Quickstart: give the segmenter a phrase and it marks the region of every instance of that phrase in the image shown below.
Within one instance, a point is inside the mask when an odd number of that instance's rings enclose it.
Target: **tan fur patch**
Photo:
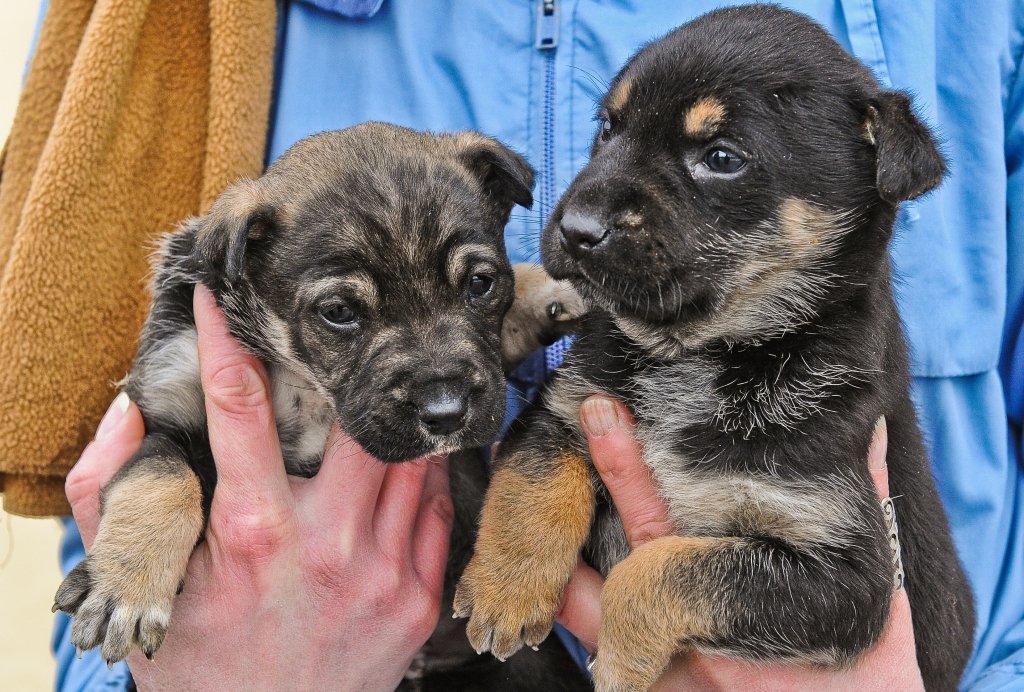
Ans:
[[[835,225],[829,214],[807,202],[799,199],[790,198],[783,201],[778,208],[778,217],[780,228],[785,237],[796,252],[803,252],[820,245],[824,237]]]
[[[322,297],[333,292],[349,291],[353,293],[366,303],[371,310],[376,310],[380,304],[380,295],[375,281],[369,273],[362,271],[354,271],[342,277],[329,277],[302,284],[299,288],[299,293],[308,300]]]
[[[620,113],[625,107],[632,94],[633,88],[633,79],[625,75],[608,96],[605,103],[608,110],[613,114]]]
[[[723,104],[714,98],[703,98],[695,103],[686,113],[684,117],[684,130],[687,135],[693,137],[706,136],[725,119],[726,110]]]
[[[514,265],[515,279],[515,299],[503,322],[501,338],[503,368],[508,372],[531,353],[542,347],[549,339],[569,333],[585,311],[584,303],[576,291],[566,282],[554,281],[540,265],[522,263]],[[555,315],[549,312],[552,305],[557,306]]]
[[[587,461],[580,455],[568,454],[555,461],[550,472],[542,475],[524,469],[525,464],[512,459],[497,469],[488,490],[473,558],[467,567],[456,592],[454,611],[460,615],[472,614],[466,631],[473,646],[479,651],[491,650],[500,660],[509,657],[524,643],[538,645],[549,633],[565,586],[577,562],[591,525],[595,501],[595,492]]]
[[[109,616],[110,621],[102,654],[111,661],[126,657],[133,641],[138,623],[140,646],[151,651],[158,647],[170,617],[173,600],[203,526],[202,496],[199,479],[182,461],[180,473],[155,473],[146,469],[117,480],[106,490],[103,499],[103,511],[97,537],[87,560],[93,588],[75,619],[73,634],[82,636],[98,617]]]
[[[629,336],[657,355],[668,358],[678,356],[684,349],[697,347],[719,337],[737,343],[752,338],[770,338],[802,324],[813,317],[815,301],[821,292],[829,287],[830,275],[815,274],[809,271],[834,253],[856,217],[850,212],[834,212],[804,200],[789,198],[780,203],[775,218],[744,237],[743,260],[734,275],[728,278],[727,296],[723,304],[704,323],[686,326],[686,332],[651,326],[638,320],[617,316],[616,323]],[[709,245],[704,250],[713,254],[717,252],[732,253],[735,248],[730,244],[727,249]]]
[[[494,248],[486,245],[478,244],[460,244],[454,248],[447,259],[446,267],[449,281],[453,286],[457,286],[463,282],[472,262],[483,262],[495,267],[501,265],[501,259],[497,256]]]
[[[652,541],[637,548],[609,574],[601,596],[601,623],[596,660],[593,672],[596,690],[647,690],[653,685],[677,651],[694,638],[711,638],[721,634],[718,616],[726,606],[715,582],[698,583],[680,579],[680,567],[697,562],[711,553],[736,545],[738,538],[702,538],[669,536]]]

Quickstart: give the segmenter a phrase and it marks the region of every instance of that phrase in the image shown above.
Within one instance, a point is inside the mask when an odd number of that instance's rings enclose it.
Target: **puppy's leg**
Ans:
[[[457,587],[454,606],[456,616],[470,616],[466,633],[477,652],[490,651],[502,661],[526,645],[536,646],[549,634],[564,588],[576,564],[591,525],[595,501],[595,490],[588,461],[577,449],[569,447],[549,413],[534,409],[523,424],[531,427],[530,450],[517,449],[512,437],[503,444],[501,455],[486,496],[474,554]],[[549,427],[548,434],[532,437],[536,431]]]
[[[56,594],[54,607],[74,616],[71,640],[80,650],[102,645],[102,655],[109,663],[126,658],[134,641],[149,658],[158,649],[165,635],[174,598],[184,578],[188,560],[199,538],[204,524],[203,497],[199,479],[186,460],[184,450],[168,438],[159,434],[146,437],[138,453],[103,489],[101,517],[97,537],[87,558],[69,573]]]
[[[601,692],[647,690],[657,680],[675,653],[690,646],[721,653],[740,653],[756,658],[798,661],[806,664],[832,667],[846,665],[877,640],[888,613],[892,575],[884,572],[866,576],[840,552],[797,553],[773,541],[741,537],[669,537],[651,541],[635,550],[610,572],[602,593],[601,625],[593,672],[596,689]]]

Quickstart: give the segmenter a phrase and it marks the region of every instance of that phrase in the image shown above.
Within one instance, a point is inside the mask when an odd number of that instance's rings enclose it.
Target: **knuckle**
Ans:
[[[211,403],[219,409],[229,414],[244,415],[265,409],[269,404],[268,390],[265,382],[252,364],[246,361],[239,361],[226,364],[212,371],[205,384],[206,396]]]
[[[395,598],[403,593],[408,585],[405,579],[404,570],[392,560],[387,558],[381,558],[375,581],[375,587],[376,597],[389,602],[393,602]]]
[[[454,504],[449,494],[440,494],[433,499],[431,509],[443,524],[450,527],[454,521]]]
[[[289,529],[291,525],[289,513],[266,508],[256,508],[245,512],[233,512],[223,516],[214,515],[211,519],[211,530],[219,537],[224,549],[238,560],[246,562],[260,562],[268,560],[279,552],[292,538]]]
[[[637,466],[631,463],[632,459],[630,454],[611,453],[594,455],[593,459],[595,467],[604,482],[611,487],[633,482],[636,477]]]
[[[69,472],[65,480],[65,494],[69,502],[73,507],[78,504],[83,500],[98,493],[99,489],[95,476],[86,470],[85,465],[80,461],[75,464]]]
[[[657,517],[646,516],[633,519],[626,531],[628,543],[633,547],[642,545],[658,538],[661,538],[671,534],[671,527],[664,521]]]

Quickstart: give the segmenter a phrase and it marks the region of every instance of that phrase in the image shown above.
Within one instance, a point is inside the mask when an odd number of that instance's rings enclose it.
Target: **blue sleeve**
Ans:
[[[133,689],[134,685],[127,664],[121,661],[109,669],[97,648],[84,652],[80,658],[76,654],[76,648],[71,642],[71,618],[62,612],[58,612],[55,623],[52,644],[56,665],[56,672],[54,688],[57,692],[102,691],[108,692]],[[63,518],[65,532],[60,549],[60,561],[62,573],[66,574],[85,557],[85,551],[77,525],[71,518]]]
[[[1006,442],[1010,473],[1006,485],[1002,487],[1004,502],[1001,521],[1004,533],[990,549],[993,554],[1004,548],[987,622],[979,617],[979,642],[971,673],[980,668],[969,681],[968,689],[974,692],[992,692],[1024,689],[1024,465],[1022,429],[1024,422],[1024,74],[1021,70],[1024,28],[1020,26],[1016,28],[1015,69],[1009,76],[1006,94],[1006,112],[1007,296],[1006,319],[999,374],[1004,387],[1007,425]],[[1013,15],[1019,22],[1023,18],[1019,2]]]

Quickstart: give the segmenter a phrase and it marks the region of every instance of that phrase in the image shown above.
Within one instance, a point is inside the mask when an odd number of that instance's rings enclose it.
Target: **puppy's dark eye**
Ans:
[[[321,307],[319,311],[319,316],[328,326],[336,328],[348,328],[357,324],[357,317],[355,311],[347,305],[340,303],[335,303]]]
[[[734,174],[740,170],[745,166],[746,162],[740,155],[729,149],[721,147],[716,147],[708,152],[704,158],[704,163],[712,172],[720,174]]]
[[[599,118],[601,127],[600,136],[601,141],[606,142],[610,140],[613,134],[613,125],[610,118],[607,114],[602,114]]]
[[[471,298],[479,298],[484,297],[490,294],[493,288],[495,281],[492,276],[485,274],[473,274],[470,278],[468,285],[468,292]]]

